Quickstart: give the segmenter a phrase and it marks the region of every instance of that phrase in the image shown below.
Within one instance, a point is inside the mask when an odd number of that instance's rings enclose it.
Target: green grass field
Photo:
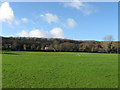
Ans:
[[[7,54],[2,54],[2,84],[3,88],[117,88],[118,86],[118,55],[116,54],[106,54],[92,53],[64,52],[32,52],[14,51],[8,52],[3,52]]]

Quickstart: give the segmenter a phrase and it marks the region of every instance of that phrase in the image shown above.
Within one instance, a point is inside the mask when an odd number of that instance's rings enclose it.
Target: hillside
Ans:
[[[118,52],[120,47],[119,47],[120,45],[118,45],[118,41],[90,41],[74,40],[65,39],[49,38],[50,39],[46,38],[33,38],[17,37],[2,37],[2,50],[6,50],[21,51],[49,51],[66,52],[91,52],[108,53],[116,53]]]

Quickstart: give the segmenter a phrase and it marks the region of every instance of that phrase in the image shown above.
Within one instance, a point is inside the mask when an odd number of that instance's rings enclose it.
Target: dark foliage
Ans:
[[[75,40],[63,39],[43,38],[32,38],[18,37],[14,38],[16,37],[2,37],[2,50],[6,50],[23,51],[49,51],[66,52],[91,52],[108,53],[116,53],[120,52],[120,47],[119,45],[120,41],[81,41]]]

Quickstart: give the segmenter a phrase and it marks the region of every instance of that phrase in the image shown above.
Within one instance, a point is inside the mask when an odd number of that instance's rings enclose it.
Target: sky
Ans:
[[[11,36],[16,37],[29,37],[48,38],[61,38],[77,40],[93,40],[102,41],[105,36],[107,36],[112,35],[115,41],[118,40],[118,3],[116,2],[2,2],[0,6],[0,20],[2,23],[2,36],[6,36],[7,37]]]

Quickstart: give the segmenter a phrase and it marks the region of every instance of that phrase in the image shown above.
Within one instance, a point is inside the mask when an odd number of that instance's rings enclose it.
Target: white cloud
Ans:
[[[8,2],[4,2],[4,4],[3,2],[0,8],[0,21],[5,22],[9,22],[7,23],[11,25],[14,24],[19,25],[21,21],[23,22],[27,22],[28,21],[27,18],[23,18],[20,20],[15,19],[14,14],[14,13]]]
[[[9,22],[13,20],[14,18],[14,13],[8,2],[4,2],[4,4],[3,2],[0,8],[0,20],[4,22],[7,21]]]
[[[70,7],[75,8],[79,10],[83,5],[84,7],[84,4],[78,0],[74,0],[74,2],[70,2],[64,3],[65,8],[66,7]]]
[[[68,18],[67,21],[67,27],[72,28],[76,26],[77,24],[74,19],[70,18]]]
[[[21,32],[16,34],[19,36],[22,37],[33,37],[44,38],[48,38],[49,36],[47,32],[41,30],[35,29],[31,31],[29,32],[28,32],[24,30]]]
[[[49,32],[36,29],[32,30],[33,31],[28,32],[24,30],[23,30],[19,33],[15,34],[21,37],[31,37],[44,38],[65,38],[63,31],[61,28],[55,28],[53,29]]]
[[[65,38],[63,31],[61,28],[55,28],[50,31],[50,32],[53,36],[54,34],[54,38]]]
[[[23,37],[29,37],[28,31],[27,33],[25,30],[23,30],[19,33],[17,33],[18,36]]]
[[[48,32],[43,31],[36,29],[34,30],[30,32],[29,31],[29,36],[32,37],[47,38],[49,37]]]
[[[95,12],[96,12],[96,10],[93,6],[86,3],[84,3],[78,0],[74,0],[74,2],[68,2],[64,3],[64,7],[71,7],[76,9],[80,11],[85,15],[89,15]]]
[[[39,15],[42,17],[49,23],[56,22],[54,23],[58,22],[58,17],[57,16],[50,13],[46,13],[45,15]]]
[[[23,22],[27,22],[29,20],[27,18],[23,18],[21,19]]]

